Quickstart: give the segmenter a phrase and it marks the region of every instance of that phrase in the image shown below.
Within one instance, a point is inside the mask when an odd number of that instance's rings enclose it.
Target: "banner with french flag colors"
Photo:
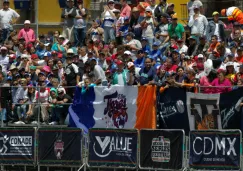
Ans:
[[[69,108],[69,126],[81,128],[87,133],[89,128],[114,128],[127,129],[138,128],[136,129],[144,128],[148,128],[155,129],[156,127],[156,86],[141,86],[137,87],[133,86],[120,86],[102,87],[97,86],[93,87],[89,87],[86,91],[82,91],[82,88],[78,87],[76,89],[75,95],[73,103]]]

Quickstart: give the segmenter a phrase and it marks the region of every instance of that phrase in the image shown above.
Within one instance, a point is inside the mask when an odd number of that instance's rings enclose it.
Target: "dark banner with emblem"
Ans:
[[[137,130],[115,129],[90,129],[89,132],[89,144],[88,165],[91,167],[110,167],[135,168],[137,165],[137,152],[138,138],[138,134]]]
[[[184,137],[185,135],[183,130],[141,130],[140,133],[140,164],[140,168],[144,169],[167,170],[169,169],[178,170],[183,168],[183,161]]]
[[[189,149],[190,153],[189,160],[189,164],[191,168],[206,170],[240,170],[240,158],[241,134],[241,130],[224,130],[218,131],[190,131],[190,145]]]
[[[34,165],[35,163],[35,129],[33,128],[0,128],[0,164],[3,165]]]
[[[58,166],[62,165],[65,166],[81,166],[82,162],[82,130],[77,128],[39,128],[37,134],[38,148],[38,161],[39,165],[40,165],[47,166],[45,165]]]

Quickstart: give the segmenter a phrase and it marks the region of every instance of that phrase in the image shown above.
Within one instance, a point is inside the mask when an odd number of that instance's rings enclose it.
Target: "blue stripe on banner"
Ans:
[[[80,128],[84,130],[84,133],[88,133],[88,129],[93,127],[95,125],[95,121],[93,117],[94,115],[95,110],[94,109],[93,103],[95,100],[95,94],[94,87],[91,87],[83,93],[81,93],[81,88],[77,87],[76,88],[75,94],[74,98],[73,103],[69,108],[69,112],[70,116],[69,121],[69,127],[75,127]]]

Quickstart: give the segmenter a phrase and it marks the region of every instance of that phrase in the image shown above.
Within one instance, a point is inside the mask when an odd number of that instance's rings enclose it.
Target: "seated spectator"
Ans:
[[[136,85],[138,84],[139,74],[139,70],[140,72],[141,68],[135,66],[133,62],[128,62],[127,67],[129,75],[129,81],[128,85]]]
[[[234,67],[234,63],[232,62],[227,62],[226,65],[226,72],[225,76],[230,82],[231,80],[232,85],[234,82],[235,75],[236,73]]]
[[[154,82],[154,78],[156,74],[156,72],[154,68],[153,66],[152,68],[153,59],[149,58],[146,58],[145,61],[145,65],[139,72],[139,84],[142,85],[149,85],[154,83],[153,80]]]
[[[176,82],[181,83],[186,79],[187,79],[187,77],[185,73],[184,68],[181,66],[180,66],[176,69],[176,73],[175,80]]]
[[[211,84],[212,86],[216,86],[213,89],[213,93],[223,93],[231,91],[231,83],[225,76],[225,71],[223,69],[219,69],[217,72],[217,78],[215,78]]]
[[[216,70],[211,70],[207,76],[206,75],[201,77],[200,82],[200,86],[203,86],[201,87],[200,88],[201,92],[200,93],[212,94],[213,92],[212,83],[215,78],[217,78],[217,74]]]
[[[113,80],[112,84],[115,85],[127,85],[127,84],[129,80],[129,75],[128,70],[124,69],[124,64],[123,62],[119,60],[119,61],[116,62],[118,67],[118,69],[113,75]]]
[[[163,65],[162,65],[158,68],[157,73],[155,76],[154,81],[155,85],[160,86],[164,86],[166,85],[166,81],[169,74],[169,73],[165,71],[165,69]]]

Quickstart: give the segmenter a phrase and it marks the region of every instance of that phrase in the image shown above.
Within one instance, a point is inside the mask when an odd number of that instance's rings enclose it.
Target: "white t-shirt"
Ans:
[[[154,38],[154,23],[152,18],[151,18],[147,20],[146,18],[146,23],[148,24],[146,28],[143,28],[142,33],[142,37],[149,38]]]
[[[180,49],[179,51],[180,55],[182,53],[187,53],[188,48],[184,43],[183,45]]]
[[[2,70],[3,72],[7,72],[7,67],[9,63],[9,57],[8,56],[4,56],[4,58],[1,54],[0,57],[0,65],[2,66]]]
[[[115,22],[115,18],[112,17],[109,11],[106,11],[104,15],[104,26],[108,27],[112,27],[112,26]],[[116,10],[117,9],[112,9],[114,10],[109,10],[112,12]],[[108,20],[112,20],[110,21]],[[113,20],[113,23],[112,21]]]
[[[80,54],[79,59],[83,61],[83,63],[86,63],[88,59],[87,53],[85,56],[81,56]]]
[[[0,12],[0,20],[1,28],[4,29],[10,28],[12,27],[10,23],[10,20],[11,22],[13,18],[19,18],[20,16],[16,11],[10,8],[7,10],[5,10],[1,9]]]
[[[214,35],[217,35],[218,39],[218,41],[221,41],[219,33],[219,24],[217,23],[216,22]]]
[[[103,69],[98,65],[95,65],[94,70],[94,80],[95,78],[94,82],[95,81],[99,79],[101,79],[101,81],[105,81],[106,79],[105,73]]]
[[[48,64],[44,61],[46,60],[41,60],[37,62],[38,66],[44,66]]]

